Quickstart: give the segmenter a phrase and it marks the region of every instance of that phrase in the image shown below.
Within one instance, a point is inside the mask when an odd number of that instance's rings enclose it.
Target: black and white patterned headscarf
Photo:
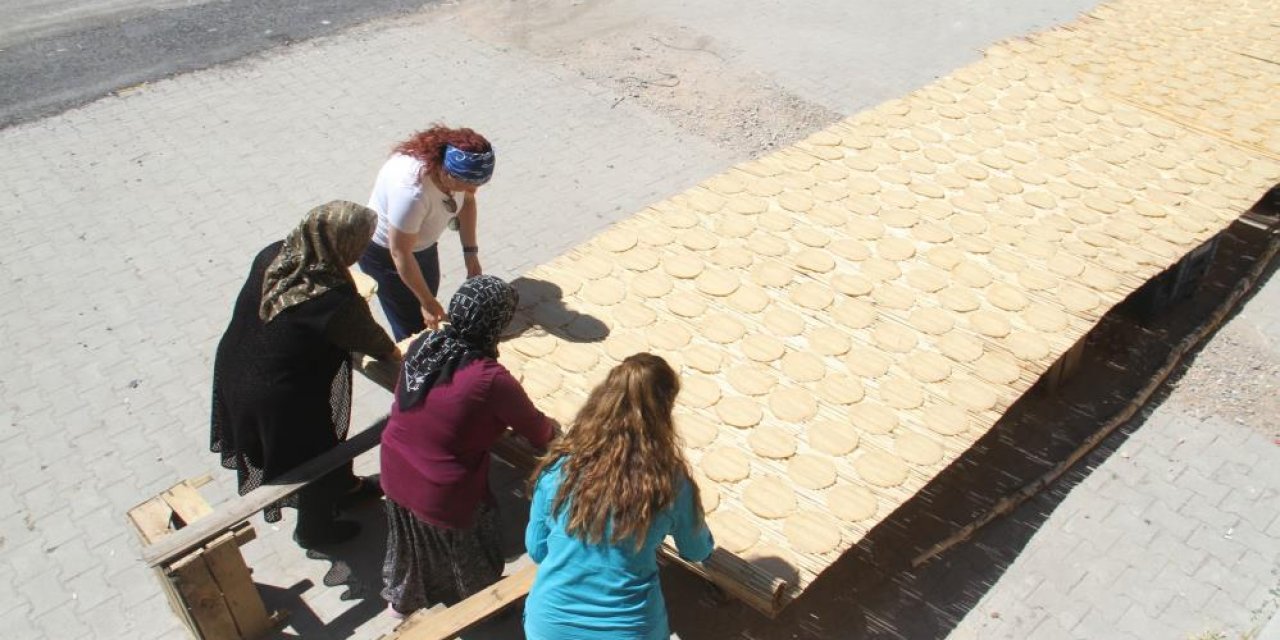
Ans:
[[[498,277],[483,275],[465,281],[451,299],[448,310],[449,324],[440,329],[424,335],[414,341],[405,360],[397,390],[398,409],[405,411],[421,403],[434,384],[450,382],[455,371],[476,359],[498,357],[498,339],[514,315],[518,302],[518,294],[514,288]]]

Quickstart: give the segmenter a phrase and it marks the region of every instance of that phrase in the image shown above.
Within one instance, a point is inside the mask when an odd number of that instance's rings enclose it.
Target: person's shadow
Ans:
[[[520,297],[516,315],[503,334],[504,341],[530,332],[540,330],[569,342],[601,342],[609,335],[609,328],[605,323],[591,315],[579,312],[566,305],[562,291],[559,286],[551,282],[522,276],[510,281]]]

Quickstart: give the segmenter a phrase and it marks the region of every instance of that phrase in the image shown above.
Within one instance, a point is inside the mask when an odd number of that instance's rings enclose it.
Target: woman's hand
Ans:
[[[482,275],[483,271],[477,255],[473,253],[464,254],[464,261],[467,272],[467,278],[473,278]]]
[[[433,296],[422,303],[421,309],[423,314],[423,318],[428,328],[435,330],[439,328],[439,323],[446,318],[446,312],[437,300]]]

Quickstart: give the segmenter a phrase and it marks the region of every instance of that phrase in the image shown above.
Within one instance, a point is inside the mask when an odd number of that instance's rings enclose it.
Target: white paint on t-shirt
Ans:
[[[415,252],[428,248],[439,239],[449,222],[464,205],[466,192],[455,192],[453,196],[456,203],[456,212],[450,212],[445,203],[448,198],[429,178],[419,183],[418,175],[423,163],[419,160],[410,156],[395,153],[385,162],[379,172],[367,206],[378,214],[378,222],[373,241],[380,246],[389,248],[389,232],[391,227],[406,233],[417,233],[417,239],[413,248]]]

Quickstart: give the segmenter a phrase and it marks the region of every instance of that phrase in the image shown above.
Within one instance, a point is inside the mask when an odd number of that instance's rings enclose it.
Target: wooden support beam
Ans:
[[[504,609],[526,597],[536,577],[537,565],[531,563],[487,588],[446,609],[421,611],[407,618],[386,640],[451,640],[479,625]]]
[[[183,555],[225,532],[272,503],[293,494],[304,486],[378,445],[388,418],[384,417],[371,426],[336,447],[288,472],[278,479],[233,500],[211,513],[145,547],[142,554],[145,562],[152,567],[173,562]]]

